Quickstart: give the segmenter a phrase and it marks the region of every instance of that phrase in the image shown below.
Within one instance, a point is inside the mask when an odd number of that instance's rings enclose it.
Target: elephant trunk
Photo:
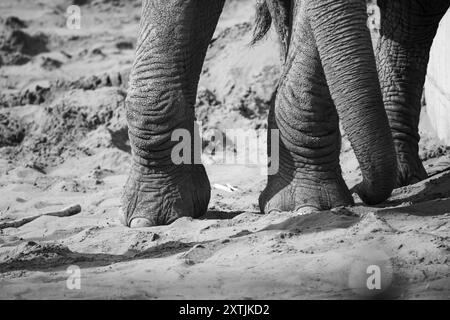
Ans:
[[[359,162],[363,180],[355,189],[363,201],[368,204],[376,204],[388,199],[394,187],[396,176],[396,162],[393,141],[384,107],[370,35],[367,25],[366,5],[365,0],[306,0],[307,17],[310,21],[329,88],[340,118]]]

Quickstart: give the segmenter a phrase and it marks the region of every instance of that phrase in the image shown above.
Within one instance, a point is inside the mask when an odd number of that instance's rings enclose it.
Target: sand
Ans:
[[[0,53],[3,62],[0,73],[0,223],[54,211],[79,203],[82,209],[80,213],[70,217],[43,216],[18,228],[7,228],[0,231],[0,299],[91,298],[222,299],[398,298],[405,299],[450,298],[450,151],[436,137],[424,110],[421,121],[421,156],[431,177],[417,184],[396,190],[387,202],[375,207],[366,207],[357,198],[355,207],[306,214],[283,212],[260,215],[256,199],[267,181],[258,166],[224,165],[215,156],[204,159],[213,189],[208,213],[200,219],[181,218],[171,225],[131,230],[119,224],[120,193],[127,176],[130,154],[124,111],[127,81],[132,62],[140,12],[139,1],[90,1],[82,7],[82,29],[73,31],[66,27],[64,13],[71,1],[21,1],[5,0],[0,3],[1,20]],[[273,35],[256,47],[249,48],[254,1],[229,1],[211,45],[202,74],[197,113],[205,132],[210,129],[244,128],[249,131],[266,127],[267,107],[279,73],[278,48]],[[358,165],[348,142],[344,137],[341,159],[345,178],[350,188],[360,180]],[[366,288],[367,266],[378,265],[382,272],[382,290],[372,292]],[[216,186],[234,186],[227,192]],[[79,283],[72,276],[80,274]]]

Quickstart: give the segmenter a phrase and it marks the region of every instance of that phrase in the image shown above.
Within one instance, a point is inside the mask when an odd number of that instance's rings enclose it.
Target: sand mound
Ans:
[[[24,64],[30,61],[32,57],[44,52],[47,52],[48,37],[43,33],[39,33],[31,35],[24,31],[19,29],[10,30],[6,35],[0,35],[0,54],[2,57],[3,64],[8,65],[19,65]]]
[[[4,120],[0,128],[6,133],[3,144],[7,146],[20,145],[15,150],[11,150],[10,156],[34,163],[43,168],[61,163],[66,159],[75,157],[79,155],[90,155],[94,153],[95,149],[115,147],[129,151],[127,145],[127,129],[125,119],[124,103],[125,93],[117,88],[103,88],[90,91],[76,90],[68,91],[48,106],[40,108],[33,108],[33,113],[27,112],[28,106],[18,108],[8,109],[2,115]],[[14,120],[23,116],[22,121]]]

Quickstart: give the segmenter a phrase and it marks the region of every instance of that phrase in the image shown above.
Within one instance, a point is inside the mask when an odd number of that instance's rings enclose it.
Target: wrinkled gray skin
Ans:
[[[293,210],[308,207],[323,209],[353,204],[352,196],[342,177],[339,163],[340,137],[338,122],[340,118],[360,163],[363,182],[354,189],[366,203],[375,204],[384,201],[391,193],[395,183],[396,164],[394,146],[384,106],[369,32],[366,25],[367,18],[365,0],[305,0],[299,1],[267,0],[265,5],[271,13],[281,40],[283,51],[284,70],[270,114],[269,126],[280,130],[280,154],[279,173],[269,177],[267,187],[259,198],[262,212]],[[140,31],[127,102],[129,132],[133,153],[133,165],[123,196],[124,223],[132,227],[152,226],[169,223],[182,216],[199,217],[206,212],[210,194],[210,185],[203,166],[186,164],[181,166],[173,165],[170,156],[172,147],[171,134],[176,128],[184,128],[194,133],[194,106],[198,81],[207,47],[215,28],[223,6],[224,0],[144,0]],[[265,25],[267,21],[262,13],[259,25]]]
[[[381,11],[381,36],[376,49],[376,58],[385,108],[388,116],[396,150],[398,171],[396,185],[401,186],[412,184],[427,178],[427,174],[418,155],[418,147],[419,137],[418,128],[421,106],[421,99],[429,58],[430,49],[440,21],[450,6],[450,0],[377,0]]]

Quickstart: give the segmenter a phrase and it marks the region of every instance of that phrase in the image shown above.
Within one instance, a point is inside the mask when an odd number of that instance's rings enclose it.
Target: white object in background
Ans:
[[[434,40],[430,55],[430,61],[428,67],[428,72],[425,87],[426,109],[430,119],[431,124],[435,130],[438,136],[445,144],[450,146],[450,10],[444,17],[440,24],[438,32]]]

